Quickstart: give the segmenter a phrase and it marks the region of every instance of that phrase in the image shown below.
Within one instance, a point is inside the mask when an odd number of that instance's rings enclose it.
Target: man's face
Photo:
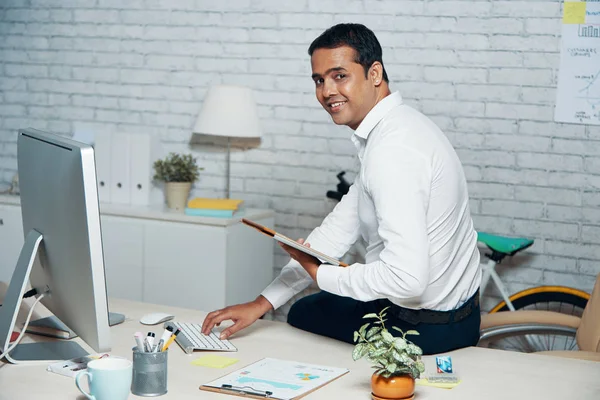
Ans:
[[[374,78],[370,73],[366,78],[363,66],[355,62],[356,56],[355,49],[345,46],[332,49],[318,49],[314,51],[311,58],[312,74],[316,90],[316,97],[325,110],[331,115],[334,122],[339,125],[345,125],[355,130],[377,102],[377,90]]]

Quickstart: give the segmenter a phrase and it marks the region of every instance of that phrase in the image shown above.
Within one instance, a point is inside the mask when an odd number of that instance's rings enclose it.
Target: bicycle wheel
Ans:
[[[516,310],[537,310],[552,311],[580,317],[590,297],[588,293],[572,288],[560,286],[542,286],[517,292],[509,298]],[[562,333],[549,331],[511,334],[488,341],[486,347],[522,352],[531,352],[551,350],[576,350],[577,346],[574,336]],[[510,311],[505,301],[501,301],[489,313],[505,311]]]
[[[565,327],[540,326],[523,324],[523,325],[510,326],[499,332],[491,335],[489,331],[482,334],[478,346],[489,348],[527,353],[554,350],[564,350],[571,351],[579,349],[576,342],[576,329]]]
[[[516,310],[522,309],[541,310],[560,312],[572,315],[580,316],[590,297],[589,293],[580,290],[562,286],[542,286],[524,290],[514,294],[509,298]],[[502,301],[489,311],[492,313],[503,311],[510,311],[505,301]]]

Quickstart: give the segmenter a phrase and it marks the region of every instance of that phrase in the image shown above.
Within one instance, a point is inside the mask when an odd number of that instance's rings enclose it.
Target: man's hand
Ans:
[[[247,303],[230,306],[220,310],[214,311],[208,314],[202,324],[202,333],[206,335],[210,334],[211,329],[215,326],[219,326],[221,322],[228,320],[232,320],[234,324],[221,332],[220,339],[222,340],[226,339],[233,334],[247,327],[253,323],[267,312],[273,308],[270,302],[261,295],[256,300]]]
[[[317,271],[320,264],[319,260],[312,256],[283,243],[279,242],[281,246],[294,260],[298,261],[316,283],[317,277]],[[304,242],[304,239],[298,239],[297,242],[303,244],[307,247],[310,247],[310,244]]]

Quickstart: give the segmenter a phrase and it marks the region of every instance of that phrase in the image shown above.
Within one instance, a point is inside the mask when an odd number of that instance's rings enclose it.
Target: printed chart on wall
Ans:
[[[586,1],[570,2],[564,2],[562,25],[562,41],[555,116],[555,120],[559,122],[600,125],[600,1]]]
[[[236,371],[200,387],[200,389],[250,397],[267,397],[284,400],[297,399],[347,373],[349,369],[323,366],[269,358],[265,358],[240,370]]]

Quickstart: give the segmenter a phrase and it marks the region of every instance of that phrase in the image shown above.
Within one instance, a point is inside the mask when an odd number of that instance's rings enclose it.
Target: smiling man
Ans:
[[[314,281],[322,291],[303,298],[292,305],[287,322],[300,329],[352,343],[354,333],[364,322],[361,316],[388,308],[386,324],[405,330],[414,329],[420,333],[414,340],[428,355],[477,344],[479,336],[479,288],[481,277],[477,237],[470,214],[466,181],[460,161],[446,137],[430,119],[404,103],[399,93],[390,93],[388,77],[383,64],[381,46],[372,31],[360,24],[339,24],[328,29],[311,44],[309,51],[317,99],[336,124],[349,126],[354,132],[351,139],[356,147],[361,166],[353,185],[337,206],[308,237],[305,244],[334,257],[342,257],[360,236],[368,243],[365,263],[356,263],[344,268],[327,265],[288,246],[282,246],[293,257],[270,286],[253,302],[229,307],[210,313],[202,325],[205,333],[223,320],[232,319],[234,324],[223,332],[224,338],[251,324],[270,309],[279,307]]]

